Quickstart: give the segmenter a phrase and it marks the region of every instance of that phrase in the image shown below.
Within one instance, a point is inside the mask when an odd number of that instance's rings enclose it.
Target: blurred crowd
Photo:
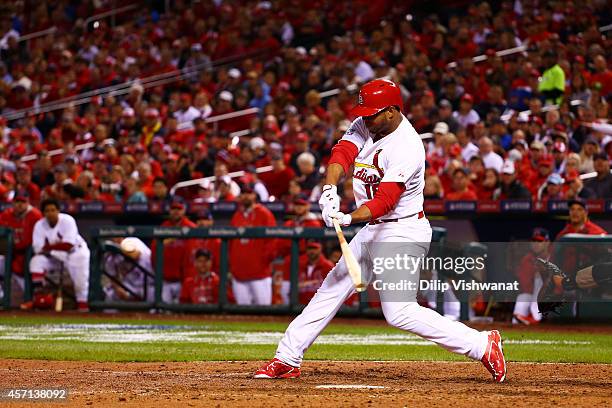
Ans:
[[[174,1],[169,10],[159,10],[152,1],[117,17],[114,27],[107,18],[85,24],[89,16],[129,2],[51,0],[3,5],[0,14],[0,202],[26,194],[33,204],[44,198],[136,203],[171,202],[170,189],[180,181],[211,177],[194,186],[177,190],[177,195],[199,202],[236,201],[244,188],[255,191],[260,201],[317,201],[323,172],[333,146],[353,120],[347,112],[355,102],[355,85],[385,75],[402,86],[404,113],[423,137],[427,150],[426,198],[459,200],[612,198],[610,101],[612,96],[612,71],[610,67],[610,37],[598,29],[611,20],[606,1],[540,1],[454,2],[440,14],[409,15],[411,3],[347,1]],[[41,109],[94,90],[115,86],[112,92],[90,94],[85,103],[63,104],[61,109]],[[55,26],[56,32],[21,42],[22,35]],[[350,178],[340,188],[347,206],[353,201]],[[524,46],[522,51],[500,56],[495,51]],[[234,171],[245,171],[241,178],[229,177]],[[150,82],[152,75],[165,81]],[[230,119],[213,119],[230,113]],[[267,172],[255,171],[270,165]]]

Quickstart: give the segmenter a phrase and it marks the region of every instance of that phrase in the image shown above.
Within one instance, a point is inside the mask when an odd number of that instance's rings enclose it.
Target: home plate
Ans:
[[[386,387],[382,386],[371,385],[355,384],[330,384],[326,385],[319,385],[314,388],[321,389],[383,389]]]

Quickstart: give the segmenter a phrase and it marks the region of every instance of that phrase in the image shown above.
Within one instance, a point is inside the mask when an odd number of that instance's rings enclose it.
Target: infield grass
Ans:
[[[114,361],[193,361],[266,360],[273,356],[277,343],[287,326],[285,322],[230,321],[200,320],[176,320],[149,318],[93,317],[17,316],[6,314],[0,316],[0,358],[15,358],[61,360]],[[462,361],[464,357],[455,355],[417,337],[392,328],[377,324],[354,325],[343,323],[332,323],[306,354],[306,360],[431,360]],[[505,340],[504,349],[507,359],[511,361],[554,362],[576,363],[581,362],[612,363],[612,333],[596,333],[577,331],[562,332],[557,327],[553,332],[513,329],[501,330]]]

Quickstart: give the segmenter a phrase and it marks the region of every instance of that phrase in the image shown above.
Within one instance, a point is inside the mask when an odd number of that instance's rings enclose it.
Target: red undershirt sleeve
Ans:
[[[329,161],[329,164],[335,163],[340,164],[343,168],[345,174],[348,174],[349,168],[353,163],[358,154],[358,150],[357,146],[353,143],[349,141],[345,140],[340,140],[332,149],[331,157]]]
[[[381,182],[378,187],[378,189],[373,199],[363,204],[368,207],[372,215],[372,221],[386,214],[394,208],[399,201],[401,195],[405,190],[405,184],[397,182]]]
[[[69,243],[63,242],[58,242],[47,247],[48,250],[56,250],[69,252],[73,247],[73,245]]]

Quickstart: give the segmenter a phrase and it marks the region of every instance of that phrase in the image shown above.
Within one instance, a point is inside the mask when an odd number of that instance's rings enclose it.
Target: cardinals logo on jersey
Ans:
[[[368,199],[372,199],[376,193],[379,184],[384,176],[384,171],[379,164],[379,156],[383,149],[378,149],[373,156],[372,164],[368,164],[355,162],[356,171],[353,175],[353,177],[363,182],[365,188],[365,192]],[[373,174],[368,171],[368,169],[375,169],[377,174]]]
[[[373,157],[373,165],[376,169],[381,179],[384,177],[384,173],[383,169],[379,166],[379,156],[382,151],[382,149],[380,149],[376,151]]]

